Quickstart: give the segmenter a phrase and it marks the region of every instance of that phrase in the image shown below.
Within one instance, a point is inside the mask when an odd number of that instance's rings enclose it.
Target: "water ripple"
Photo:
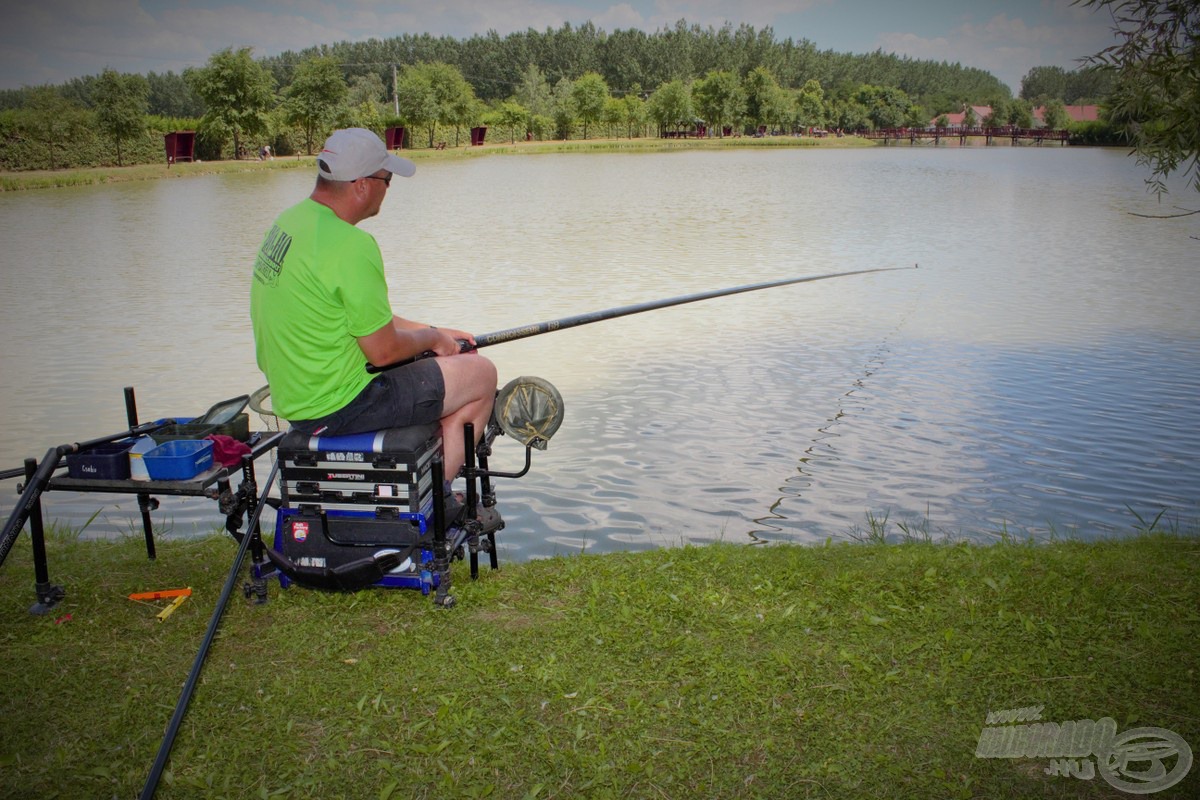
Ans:
[[[483,159],[427,166],[395,188],[384,213],[364,224],[384,250],[394,305],[425,320],[485,332],[612,307],[783,277],[921,262],[921,270],[848,278],[731,297],[601,323],[489,349],[503,377],[537,374],[556,384],[566,398],[567,422],[527,479],[496,482],[507,526],[499,538],[504,559],[706,542],[846,538],[875,520],[941,535],[987,538],[997,533],[1125,533],[1167,508],[1167,521],[1200,518],[1200,352],[1194,308],[1200,307],[1200,276],[1194,268],[1194,220],[1144,222],[1126,212],[1155,210],[1134,163],[1111,151],[1049,148],[882,148],[865,151],[690,153]],[[124,425],[121,386],[136,386],[143,416],[189,415],[259,386],[245,311],[250,256],[277,210],[308,193],[312,176],[283,172],[0,195],[2,360],[0,467],[13,467],[57,442],[91,438]],[[133,498],[50,493],[46,518],[79,524],[101,508],[86,535],[131,533],[138,515]],[[211,501],[165,499],[155,519],[182,536],[218,525]],[[501,439],[492,465],[505,471],[524,454]]]

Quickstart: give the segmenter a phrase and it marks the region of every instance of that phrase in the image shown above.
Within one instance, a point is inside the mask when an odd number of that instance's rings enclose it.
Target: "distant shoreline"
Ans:
[[[395,151],[417,162],[450,160],[495,155],[532,155],[554,153],[636,153],[734,149],[759,149],[917,147],[957,148],[962,147],[1070,147],[1059,143],[1014,145],[1001,137],[989,145],[979,140],[960,145],[952,136],[935,145],[929,139],[915,145],[906,141],[870,139],[856,135],[815,137],[803,136],[732,137],[696,139],[650,138],[492,142],[479,146],[464,144],[443,149],[421,148]],[[168,166],[165,162],[122,167],[0,172],[0,192],[96,185],[133,181],[276,169],[311,168],[315,155],[286,155],[265,162],[254,159],[184,162]]]
[[[425,148],[397,151],[417,162],[497,155],[524,155],[554,153],[635,152],[659,152],[743,148],[875,147],[879,144],[856,136],[834,137],[808,137],[776,136],[772,137],[731,137],[720,139],[662,139],[658,138],[569,140],[518,142],[499,141],[479,146],[464,145],[440,150]],[[194,162],[142,164],[125,167],[0,172],[0,191],[13,191],[95,185],[122,182],[271,169],[308,168],[315,156],[292,155],[278,157],[268,161],[253,159]]]

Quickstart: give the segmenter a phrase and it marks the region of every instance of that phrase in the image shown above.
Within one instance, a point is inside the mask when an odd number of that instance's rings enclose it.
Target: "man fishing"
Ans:
[[[460,353],[459,339],[475,344],[472,333],[415,322],[392,313],[381,253],[374,236],[355,226],[379,213],[393,176],[411,177],[416,170],[412,161],[390,154],[377,135],[361,127],[334,131],[317,157],[318,176],[311,196],[281,213],[265,237],[256,258],[250,296],[257,361],[270,386],[273,410],[296,430],[309,435],[344,435],[441,421],[447,490],[465,461],[463,423],[473,422],[477,438],[485,432],[497,390],[497,370],[491,361],[474,352]],[[364,369],[364,360],[374,367],[416,358],[410,363],[372,375]],[[447,502],[451,521],[459,509],[453,498]],[[437,357],[415,358],[430,352]]]

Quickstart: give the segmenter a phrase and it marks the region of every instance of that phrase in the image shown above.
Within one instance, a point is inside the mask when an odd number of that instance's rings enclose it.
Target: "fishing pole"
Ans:
[[[255,531],[280,467],[278,459],[273,466],[241,542],[228,577],[210,621],[200,649],[197,654],[141,795],[139,800],[152,800],[184,715],[196,686],[201,670],[238,577],[244,557],[251,540],[257,538]]]
[[[551,332],[658,309],[742,293],[796,284],[849,276],[912,269],[916,269],[918,265],[912,267],[876,268],[777,280],[647,302],[597,311],[475,336],[474,346],[459,340],[463,352]],[[422,358],[435,356],[433,352],[427,351],[418,356],[382,366],[368,364],[366,368],[369,373],[376,373],[402,366]]]

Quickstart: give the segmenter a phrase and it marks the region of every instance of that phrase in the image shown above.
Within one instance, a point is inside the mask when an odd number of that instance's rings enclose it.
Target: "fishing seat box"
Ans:
[[[292,430],[280,441],[277,458],[281,466],[281,495],[285,506],[294,508],[315,507],[325,511],[374,512],[387,516],[403,513],[420,514],[431,520],[434,494],[432,467],[434,457],[441,452],[440,427],[436,422],[427,425],[386,429],[369,433],[334,437],[306,436]]]
[[[292,431],[285,435],[277,448],[282,505],[277,515],[274,548],[300,567],[331,568],[354,561],[384,548],[411,551],[413,565],[405,575],[387,575],[382,585],[428,589],[428,579],[423,587],[420,566],[433,558],[433,505],[435,497],[432,472],[433,460],[443,450],[439,424],[389,429],[351,436],[311,437]]]

